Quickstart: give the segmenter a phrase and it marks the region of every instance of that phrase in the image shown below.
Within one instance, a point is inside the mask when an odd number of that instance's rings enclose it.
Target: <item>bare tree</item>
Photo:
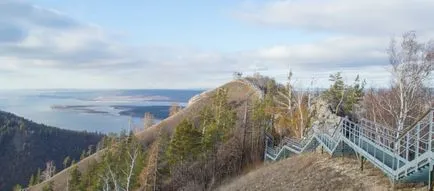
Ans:
[[[152,126],[153,124],[154,126],[154,117],[151,113],[147,112],[146,112],[144,116],[144,129],[146,129]]]
[[[46,163],[46,167],[44,171],[42,172],[41,176],[43,180],[44,181],[49,179],[54,176],[55,172],[56,172],[56,168],[54,163],[53,161],[49,161],[47,162]]]
[[[172,103],[172,104],[169,110],[169,116],[171,116],[175,114],[180,111],[181,111],[182,108],[180,107],[178,103]]]
[[[148,156],[147,163],[146,167],[143,170],[140,177],[142,185],[142,190],[156,190],[157,179],[158,167],[158,163],[160,147],[159,145],[160,143],[160,138],[156,138],[158,139],[151,145]]]
[[[402,130],[407,125],[411,124],[426,108],[427,100],[424,101],[424,97],[427,91],[424,82],[429,79],[431,73],[434,69],[434,43],[428,43],[424,44],[417,41],[415,32],[408,32],[402,35],[402,42],[398,45],[394,39],[391,42],[388,51],[389,57],[389,61],[392,67],[391,73],[392,75],[392,83],[390,93],[383,94],[379,99],[381,109],[390,114],[394,120],[394,126],[396,126],[398,130]]]

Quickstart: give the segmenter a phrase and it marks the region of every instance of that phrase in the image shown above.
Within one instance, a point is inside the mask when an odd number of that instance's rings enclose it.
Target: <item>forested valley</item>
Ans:
[[[57,172],[61,171],[64,167],[74,161],[80,161],[80,156],[84,157],[89,152],[94,152],[98,143],[104,135],[98,133],[80,132],[66,130],[39,124],[7,112],[0,111],[0,186],[0,190],[10,190],[17,184],[24,186],[35,184],[51,177]]]

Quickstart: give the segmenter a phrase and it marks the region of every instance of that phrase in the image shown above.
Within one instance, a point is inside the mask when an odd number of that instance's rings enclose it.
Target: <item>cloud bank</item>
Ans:
[[[391,38],[409,30],[416,30],[423,38],[434,37],[434,23],[428,20],[434,17],[434,2],[427,0],[406,1],[402,0],[387,0],[379,2],[372,0],[329,0],[325,1],[313,0],[273,0],[262,2],[251,2],[236,6],[232,12],[232,18],[238,22],[270,29],[306,32],[307,40],[312,33],[326,34],[324,38],[313,42],[290,44],[278,44],[266,47],[252,47],[247,50],[232,52],[224,52],[201,50],[191,47],[178,47],[147,45],[133,46],[123,42],[115,35],[97,25],[77,20],[57,10],[41,7],[22,1],[0,1],[0,87],[5,88],[212,88],[230,79],[234,71],[249,73],[262,68],[262,73],[273,76],[280,80],[284,80],[289,66],[294,70],[295,76],[302,84],[315,78],[318,86],[327,86],[328,74],[342,70],[349,80],[360,74],[375,86],[386,86],[388,81],[386,46]]]

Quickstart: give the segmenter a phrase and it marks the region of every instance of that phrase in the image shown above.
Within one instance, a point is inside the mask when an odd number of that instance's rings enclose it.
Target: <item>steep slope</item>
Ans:
[[[83,150],[87,150],[89,145],[96,145],[103,136],[98,134],[65,130],[36,123],[6,112],[0,111],[0,190],[11,190],[15,184],[28,185],[30,176],[36,172],[38,168],[44,169],[47,161],[53,161],[58,169],[62,169],[64,157],[68,156],[73,159],[78,160]]]
[[[187,107],[182,110],[174,115],[147,129],[137,134],[136,135],[141,142],[145,145],[148,145],[152,143],[156,137],[159,131],[163,128],[169,132],[172,132],[175,127],[185,118],[194,118],[198,116],[201,109],[209,103],[211,96],[216,92],[213,90],[207,92],[203,94]],[[220,87],[228,89],[228,96],[229,102],[237,103],[240,116],[243,110],[244,111],[242,107],[244,102],[247,100],[254,100],[258,98],[261,94],[256,89],[247,83],[242,81],[237,80],[228,83]],[[48,181],[38,185],[31,187],[30,190],[42,190],[43,186],[52,180],[55,191],[56,190],[65,190],[66,185],[69,174],[70,169],[66,169],[58,174]],[[102,150],[87,158],[81,161],[77,164],[78,168],[83,173],[92,163],[100,161],[102,153],[106,151]]]
[[[308,153],[296,156],[274,163],[268,164],[241,177],[219,188],[220,191],[263,190],[330,190],[374,190],[378,191],[387,190],[393,190],[391,182],[382,172],[366,162],[365,171],[359,171],[360,163],[354,158],[331,157],[327,154],[313,153]],[[400,190],[426,190],[426,187],[406,185],[399,185],[394,188]]]

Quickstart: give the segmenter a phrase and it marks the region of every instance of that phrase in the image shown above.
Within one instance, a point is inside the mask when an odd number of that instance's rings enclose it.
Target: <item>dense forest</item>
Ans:
[[[87,152],[96,146],[103,136],[97,133],[79,132],[61,129],[40,124],[35,123],[7,112],[0,111],[0,190],[11,190],[13,186],[19,184],[25,186],[30,182],[35,183],[42,181],[44,171],[49,164],[53,175],[64,168],[64,162],[78,161],[83,152]],[[29,180],[31,176],[33,180]]]

